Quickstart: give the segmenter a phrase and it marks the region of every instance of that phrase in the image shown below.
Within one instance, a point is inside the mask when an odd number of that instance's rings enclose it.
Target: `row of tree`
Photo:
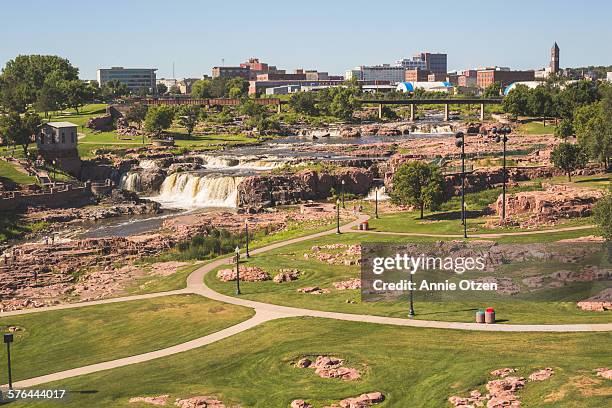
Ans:
[[[309,92],[300,92],[293,94],[290,100],[290,105],[296,112],[312,116],[318,116],[322,115],[333,116],[342,120],[349,121],[353,120],[353,115],[361,106],[362,91],[355,81],[347,81],[345,86],[325,88],[324,90]]]
[[[248,81],[240,77],[226,78],[217,77],[212,79],[202,79],[195,82],[192,86],[191,93],[191,97],[195,99],[222,98],[242,98],[247,97],[249,85]]]

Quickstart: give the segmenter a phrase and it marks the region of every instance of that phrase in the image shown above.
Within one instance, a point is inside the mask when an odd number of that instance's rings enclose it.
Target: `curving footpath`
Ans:
[[[343,313],[314,310],[269,304],[221,294],[207,287],[204,282],[204,276],[213,270],[228,263],[229,256],[208,263],[190,274],[187,279],[187,285],[185,289],[95,301],[0,313],[0,317],[105,304],[183,294],[196,294],[227,303],[251,308],[255,310],[255,315],[249,319],[238,324],[208,335],[186,342],[155,351],[63,371],[16,382],[15,387],[30,387],[46,383],[148,361],[201,347],[237,334],[271,320],[290,317],[312,317],[378,324],[442,329],[508,332],[597,332],[612,331],[612,323],[598,324],[518,325],[509,324],[499,325],[486,325],[470,323],[418,320],[413,320],[380,316]],[[289,245],[333,234],[337,231],[331,230],[271,244],[267,246],[251,250],[250,253],[256,255]],[[343,233],[364,232],[351,229],[370,217],[363,215],[340,228]],[[550,230],[544,232],[536,231],[500,234],[474,234],[473,237],[484,238],[491,238],[507,235],[524,235],[536,233],[550,233]],[[451,235],[431,235],[404,233],[393,233],[370,231],[374,234],[405,235],[440,237],[454,237]],[[591,226],[579,226],[563,230],[583,229]]]

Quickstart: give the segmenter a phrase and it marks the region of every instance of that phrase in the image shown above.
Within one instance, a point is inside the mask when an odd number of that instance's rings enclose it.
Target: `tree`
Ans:
[[[566,139],[571,136],[574,135],[574,131],[573,127],[572,122],[570,119],[564,118],[558,124],[555,129],[555,135],[560,138]]]
[[[129,90],[127,86],[117,80],[112,80],[105,83],[101,88],[101,94],[102,98],[106,101],[111,101],[115,99],[120,98],[129,94]]]
[[[36,134],[41,124],[41,117],[34,113],[27,112],[22,116],[17,112],[11,112],[7,115],[0,117],[0,133],[6,136],[9,141],[16,145],[18,144],[22,146],[25,156],[27,153],[29,144],[32,142],[32,136]]]
[[[563,118],[573,118],[573,115],[576,108],[596,102],[599,98],[598,86],[596,82],[584,80],[568,85],[557,94],[554,102],[559,116]]]
[[[211,81],[209,80],[203,79],[196,81],[192,84],[191,93],[191,97],[197,99],[206,99],[211,97],[210,89],[211,87]]]
[[[584,167],[587,162],[587,158],[582,149],[579,145],[564,142],[556,146],[551,153],[551,160],[555,167],[563,170],[568,175],[568,181],[571,181],[571,173],[575,170]]]
[[[412,205],[420,208],[420,218],[423,219],[424,208],[427,207],[432,210],[437,209],[444,200],[444,180],[437,166],[420,161],[411,161],[401,165],[395,173],[393,179],[393,188],[391,194],[391,199],[394,204],[405,205]]]
[[[612,191],[610,191],[600,200],[599,200],[594,209],[594,218],[601,231],[603,236],[608,242],[612,241]]]
[[[92,95],[91,88],[84,82],[80,80],[72,80],[68,81],[61,81],[59,84],[59,88],[66,105],[74,109],[78,115],[79,110],[87,101],[92,99]]]
[[[7,62],[5,67],[0,76],[0,86],[1,90],[0,99],[5,109],[9,109],[14,110],[20,113],[25,112],[27,105],[35,103],[39,93],[51,77],[55,82],[64,80],[67,81],[78,80],[78,69],[71,65],[70,61],[64,58],[52,55],[21,55]]]
[[[161,83],[157,84],[157,94],[159,95],[163,95],[167,93],[168,92],[168,88],[165,84]]]
[[[178,120],[181,125],[186,128],[189,137],[190,139],[194,129],[198,123],[198,121],[200,114],[200,107],[193,105],[184,105],[179,109],[178,114]]]
[[[528,115],[529,95],[529,88],[525,85],[519,84],[511,90],[503,99],[502,104],[504,111],[516,117],[520,115]]]
[[[138,124],[138,128],[140,129],[142,123],[145,119],[148,109],[148,105],[138,103],[133,106],[126,112],[125,119],[129,122],[134,122]]]
[[[62,94],[61,90],[56,87],[55,84],[46,84],[39,92],[34,107],[37,111],[45,113],[45,117],[48,117],[48,112],[60,109],[60,102],[62,98]]]
[[[312,116],[316,116],[320,113],[317,105],[316,92],[297,92],[292,95],[289,101],[289,105],[298,113],[300,113]]]
[[[259,115],[263,115],[266,111],[266,107],[260,104],[256,104],[254,100],[250,99],[246,99],[239,105],[238,110],[239,114],[244,115],[248,115],[246,116],[253,117]]]
[[[161,105],[159,106],[154,106],[148,109],[145,117],[144,124],[145,130],[152,133],[157,137],[165,130],[169,128],[172,124],[174,117],[174,110],[171,106]]]
[[[175,95],[181,94],[180,87],[177,85],[175,84],[170,87],[169,92],[170,94]]]
[[[549,87],[539,85],[527,93],[527,103],[528,111],[531,116],[544,117],[556,116],[556,111],[554,107],[553,96]]]
[[[604,96],[601,101],[579,107],[574,111],[572,124],[579,143],[587,154],[593,159],[603,163],[606,168],[610,168],[612,153],[612,88],[606,87],[603,92]]]
[[[502,90],[502,86],[501,82],[495,82],[487,86],[483,92],[483,96],[486,98],[496,98],[500,97]]]

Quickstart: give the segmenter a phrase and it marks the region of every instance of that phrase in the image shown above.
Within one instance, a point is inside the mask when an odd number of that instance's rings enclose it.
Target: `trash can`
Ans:
[[[476,323],[485,323],[485,312],[482,310],[478,310],[476,313]]]
[[[495,323],[495,312],[493,308],[487,308],[485,312],[485,323],[487,324],[491,324]]]
[[[362,227],[362,230],[367,230],[365,231],[369,230],[369,225],[368,221],[365,221],[361,223]]]

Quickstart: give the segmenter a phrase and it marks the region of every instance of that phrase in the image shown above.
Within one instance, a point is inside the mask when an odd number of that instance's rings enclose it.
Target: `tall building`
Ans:
[[[97,81],[101,87],[109,81],[118,81],[121,83],[126,85],[131,92],[137,92],[144,88],[151,92],[156,92],[156,74],[157,68],[134,68],[112,67],[108,69],[97,69]]]
[[[551,49],[550,70],[551,73],[558,73],[560,68],[559,63],[560,62],[559,57],[559,55],[560,51],[556,41]]]
[[[346,71],[346,79],[349,80],[355,78],[358,80],[369,81],[388,81],[392,83],[404,82],[405,68],[400,66],[392,66],[388,64],[382,64],[384,65],[370,66],[361,66],[354,68],[356,69]]]
[[[212,72],[212,78],[227,78],[240,77],[249,80],[251,75],[249,67],[233,66],[223,66],[221,67],[213,67]]]
[[[426,63],[426,69],[435,74],[441,74],[446,75],[447,71],[447,54],[423,52],[412,57],[421,57],[419,58]]]
[[[512,71],[493,69],[477,70],[476,82],[478,87],[483,89],[496,82],[500,83],[503,88],[514,82],[521,81],[534,81],[534,71]]]
[[[407,58],[402,59],[395,62],[395,66],[403,67],[407,70],[416,70],[414,69],[423,70],[427,70],[427,65],[425,61],[421,59],[420,54],[409,59]]]

